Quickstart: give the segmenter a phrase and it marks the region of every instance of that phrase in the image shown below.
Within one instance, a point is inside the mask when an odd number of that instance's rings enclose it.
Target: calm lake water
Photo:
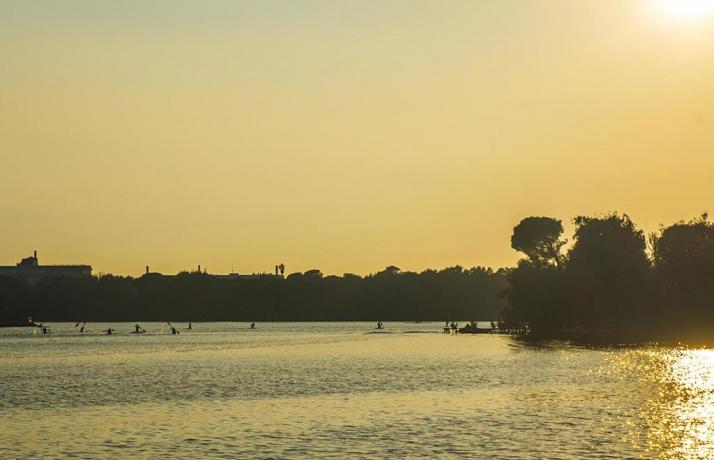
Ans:
[[[254,331],[244,323],[194,323],[193,328],[173,337],[165,324],[144,323],[147,334],[129,334],[132,324],[88,324],[88,332],[80,335],[72,324],[53,324],[48,336],[28,328],[0,329],[0,458],[78,457],[83,458],[135,457],[220,458],[350,457],[635,458],[714,458],[714,350],[649,346],[624,348],[590,349],[560,343],[526,344],[512,337],[493,335],[455,336],[440,334],[441,323],[385,323],[385,331],[377,334],[372,323],[260,323]],[[110,326],[118,329],[119,335],[103,336],[99,331]]]

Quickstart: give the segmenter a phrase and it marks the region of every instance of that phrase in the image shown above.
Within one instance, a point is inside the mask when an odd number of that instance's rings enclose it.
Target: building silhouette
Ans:
[[[284,279],[285,264],[275,265],[275,273],[264,272],[248,274],[242,274],[232,271],[226,274],[217,274],[209,273],[204,266],[203,270],[199,264],[197,270],[191,272],[187,271],[176,274],[165,274],[158,272],[151,271],[148,265],[145,268],[145,273],[140,277],[152,277],[175,278],[183,273],[184,274],[202,274],[213,279],[228,280],[244,280],[267,279]]]
[[[89,265],[40,265],[37,254],[35,250],[32,256],[24,258],[14,266],[0,266],[0,276],[8,276],[22,278],[30,285],[34,285],[46,278],[59,277],[89,277],[92,273],[92,267]]]

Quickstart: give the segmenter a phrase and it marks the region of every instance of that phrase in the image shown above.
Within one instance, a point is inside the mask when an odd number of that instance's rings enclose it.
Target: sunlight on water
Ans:
[[[629,438],[635,448],[643,448],[652,456],[661,458],[702,459],[714,458],[714,349],[659,348],[651,347],[610,356],[608,371],[625,379],[634,378],[642,382],[640,388],[633,388],[628,396],[635,401],[641,401],[642,405],[631,414],[627,422]],[[651,394],[642,391],[648,382],[653,385]]]
[[[645,414],[652,431],[653,446],[664,448],[670,458],[714,458],[714,350],[699,349],[697,350],[684,350],[667,355],[664,359],[666,364],[663,368],[660,398],[649,406]]]

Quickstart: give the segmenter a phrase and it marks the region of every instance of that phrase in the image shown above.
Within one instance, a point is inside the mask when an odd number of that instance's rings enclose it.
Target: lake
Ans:
[[[133,323],[89,324],[83,335],[70,323],[51,323],[51,335],[29,328],[0,328],[0,458],[74,457],[79,458],[139,457],[214,458],[474,457],[505,458],[714,458],[714,350],[656,346],[587,348],[557,342],[529,343],[511,336],[441,334],[442,323],[385,323],[384,331],[376,331],[373,323],[259,323],[254,331],[245,323],[194,323],[191,331],[181,322],[179,335],[171,335],[166,323],[141,323],[147,334],[130,334]],[[118,329],[116,335],[100,335],[107,326]]]

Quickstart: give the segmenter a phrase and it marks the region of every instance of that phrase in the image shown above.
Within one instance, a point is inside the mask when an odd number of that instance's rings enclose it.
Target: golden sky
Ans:
[[[705,7],[689,11],[666,0],[326,1],[0,1],[0,264],[12,264],[37,248],[41,263],[88,263],[101,272],[140,274],[146,265],[168,274],[200,264],[212,272],[260,272],[284,261],[288,272],[319,268],[326,273],[373,273],[390,264],[411,270],[454,265],[510,266],[518,258],[509,243],[512,226],[527,215],[550,215],[567,220],[581,213],[627,212],[646,231],[714,207],[714,14]]]

